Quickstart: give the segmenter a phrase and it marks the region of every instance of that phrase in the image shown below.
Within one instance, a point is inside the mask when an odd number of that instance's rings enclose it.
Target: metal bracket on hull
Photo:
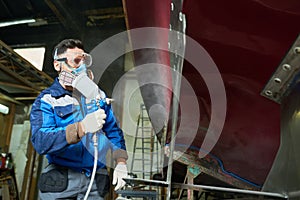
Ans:
[[[287,96],[291,89],[299,79],[300,59],[300,36],[298,36],[298,37],[286,55],[283,59],[279,66],[266,85],[262,91],[261,94],[263,96],[280,104],[284,96]]]
[[[299,132],[300,128],[300,86],[300,82],[293,87],[289,93],[289,95],[282,99],[281,108],[281,133],[280,146],[270,171],[262,189],[264,191],[278,192],[279,193],[286,194],[290,200],[300,200],[300,175],[299,171],[300,167],[300,148],[299,146],[300,136]]]

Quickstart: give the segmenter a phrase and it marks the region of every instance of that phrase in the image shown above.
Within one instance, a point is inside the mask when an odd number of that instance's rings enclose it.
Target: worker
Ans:
[[[121,189],[125,184],[123,178],[127,178],[127,169],[126,165],[127,155],[125,142],[123,132],[119,126],[110,105],[104,102],[100,103],[100,99],[88,99],[75,89],[72,84],[80,74],[87,73],[87,68],[91,63],[91,56],[85,52],[82,42],[76,39],[65,39],[55,46],[53,53],[54,60],[53,64],[58,76],[50,87],[42,91],[33,103],[30,115],[31,129],[32,133],[31,137],[31,141],[35,150],[42,155],[46,155],[49,164],[43,169],[39,179],[39,195],[41,200],[66,199],[83,199],[87,192],[94,166],[94,142],[98,142],[98,152],[97,169],[93,183],[89,193],[88,200],[100,200],[104,199],[110,188],[110,182],[107,169],[106,156],[109,149],[112,149],[111,154],[115,164],[112,184],[115,185],[115,190]],[[106,98],[105,93],[99,89],[99,94],[102,100]],[[93,141],[94,134],[97,134],[97,141]],[[89,85],[85,88],[89,91]]]

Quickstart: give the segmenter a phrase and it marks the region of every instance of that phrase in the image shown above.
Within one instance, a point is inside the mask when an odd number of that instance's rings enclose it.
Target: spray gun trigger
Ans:
[[[108,98],[104,99],[106,100],[106,104],[110,105],[113,101],[114,103],[114,99]]]

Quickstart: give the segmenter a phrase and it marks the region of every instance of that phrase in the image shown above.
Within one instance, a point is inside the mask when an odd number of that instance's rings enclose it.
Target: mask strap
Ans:
[[[56,47],[54,55],[54,60],[57,60],[58,58],[57,52],[58,50]]]

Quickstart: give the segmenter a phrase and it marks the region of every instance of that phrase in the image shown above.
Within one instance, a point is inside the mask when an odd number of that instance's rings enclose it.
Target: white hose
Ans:
[[[90,191],[92,188],[93,183],[97,169],[98,152],[98,149],[97,134],[95,133],[93,134],[94,150],[94,164],[92,173],[89,186],[88,185],[88,189],[85,195],[84,200],[88,200],[87,199],[89,195]]]

